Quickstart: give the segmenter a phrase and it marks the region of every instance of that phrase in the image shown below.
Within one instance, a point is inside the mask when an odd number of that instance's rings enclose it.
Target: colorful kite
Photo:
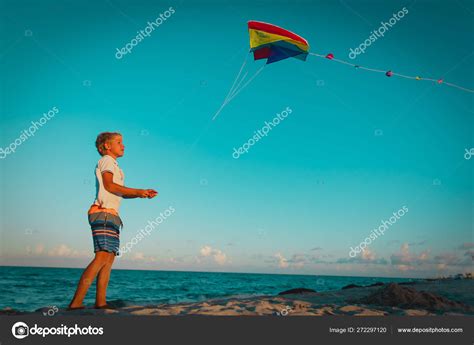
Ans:
[[[299,59],[305,61],[309,51],[309,44],[305,39],[291,32],[274,25],[255,21],[249,21],[248,25],[250,40],[250,50],[254,55],[254,60],[267,59],[267,64],[279,61],[290,57],[294,57]]]
[[[267,59],[265,64],[257,70],[255,74],[243,83],[247,76],[248,72],[241,76],[247,61],[247,55],[223,103],[212,119],[214,120],[228,103],[233,99],[259,74],[266,65],[292,57],[305,61],[308,55],[323,58],[359,69],[377,73],[382,73],[389,77],[395,76],[407,79],[428,81],[453,87],[467,92],[474,93],[474,90],[462,87],[458,85],[446,82],[441,78],[427,78],[419,76],[410,76],[396,73],[391,70],[383,70],[366,67],[335,58],[334,53],[322,54],[313,53],[309,52],[309,44],[304,38],[294,33],[274,25],[262,22],[254,21],[249,21],[248,26],[250,41],[250,50],[253,54],[254,60]]]
[[[261,67],[257,72],[242,85],[248,73],[247,71],[241,79],[242,72],[247,62],[247,55],[234,81],[223,103],[214,116],[213,120],[217,117],[224,107],[244,89],[261,71],[266,65],[292,57],[305,61],[309,51],[309,44],[305,39],[289,31],[274,25],[262,22],[254,21],[249,21],[248,26],[250,41],[250,52],[253,52],[254,60],[267,59],[266,64]]]

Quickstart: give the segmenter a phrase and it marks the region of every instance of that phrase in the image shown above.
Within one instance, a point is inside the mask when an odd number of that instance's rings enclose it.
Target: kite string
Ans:
[[[351,66],[360,69],[378,73],[382,73],[387,74],[388,72],[392,73],[389,75],[392,75],[407,79],[416,80],[424,80],[434,82],[456,88],[467,92],[474,93],[473,89],[466,88],[455,84],[446,82],[441,79],[424,78],[417,76],[411,76],[405,75],[398,73],[377,69],[362,66],[358,65],[339,59],[334,58],[330,58],[330,60],[343,64]],[[311,55],[322,58],[328,58],[328,56],[320,54],[309,52],[309,55]]]
[[[235,87],[236,88],[233,88],[232,92],[229,93],[226,97],[224,101],[224,103],[227,103],[228,99],[230,102],[230,100],[234,94],[239,88],[242,83],[245,79],[248,74],[248,72],[245,72],[244,76],[241,78]]]
[[[227,103],[223,102],[219,109],[218,110],[213,117],[212,120],[216,120],[215,119],[220,113],[224,107]]]
[[[228,93],[225,98],[225,101],[229,96],[234,90],[234,87],[242,72],[247,62],[248,54],[250,53],[246,53],[245,57],[244,58],[243,62],[237,75]],[[244,77],[245,79],[245,76]]]
[[[231,87],[222,104],[218,110],[213,117],[212,120],[214,120],[219,114],[228,102],[229,96],[235,91],[234,89],[235,85],[241,74],[243,70],[243,69],[247,62],[247,58],[249,53],[247,53],[244,58],[244,60],[236,77],[233,82]],[[243,78],[244,79],[247,74],[248,73],[246,73]],[[240,85],[240,84],[242,80],[240,80],[238,85]]]
[[[238,89],[237,90],[238,86],[237,86],[231,95],[228,95],[221,106],[211,120],[215,120],[225,106],[231,101],[260,73],[266,65],[263,65],[263,66],[259,68],[253,76],[243,85]],[[242,80],[240,80],[238,85],[243,81],[248,72],[247,72],[242,79]]]
[[[231,101],[234,98],[250,83],[263,69],[266,65],[266,64],[264,65],[258,69],[256,73],[243,85],[240,89],[235,91],[228,100],[227,103]]]
[[[445,84],[452,87],[457,88],[464,91],[471,92],[471,93],[474,92],[474,90],[466,88],[463,87],[458,85],[447,82],[444,82],[444,84]]]

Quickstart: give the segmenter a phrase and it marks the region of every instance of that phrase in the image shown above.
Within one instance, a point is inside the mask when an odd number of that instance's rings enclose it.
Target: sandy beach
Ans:
[[[147,305],[125,305],[119,301],[110,301],[111,309],[94,309],[90,307],[80,310],[68,311],[60,308],[55,314],[60,315],[101,315],[108,316],[119,315],[138,316],[171,315],[202,315],[225,316],[314,316],[337,315],[360,316],[382,316],[389,315],[412,316],[447,315],[474,315],[474,279],[443,279],[441,280],[425,280],[409,283],[378,283],[362,287],[351,285],[335,291],[315,292],[301,288],[271,296],[234,297],[207,300],[202,302],[190,303]],[[9,308],[5,308],[0,314],[7,315],[17,315],[26,313]],[[45,307],[28,314],[44,313],[49,309]]]

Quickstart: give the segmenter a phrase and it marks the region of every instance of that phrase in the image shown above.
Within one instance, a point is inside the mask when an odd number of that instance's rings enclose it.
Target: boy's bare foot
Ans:
[[[74,307],[69,306],[67,309],[67,311],[77,310],[84,309],[85,309],[85,306],[81,305],[82,306]]]
[[[113,307],[108,304],[105,304],[100,306],[96,305],[95,304],[94,309],[113,309]]]

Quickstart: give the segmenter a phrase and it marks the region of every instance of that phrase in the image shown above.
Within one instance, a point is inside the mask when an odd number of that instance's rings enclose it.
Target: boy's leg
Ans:
[[[90,286],[103,266],[107,264],[108,260],[108,252],[99,251],[95,253],[95,257],[87,267],[84,271],[81,277],[77,288],[74,296],[69,306],[71,308],[76,308],[81,306],[84,298]]]
[[[98,307],[106,305],[106,292],[110,277],[111,269],[114,261],[115,255],[114,253],[107,253],[108,255],[107,261],[105,265],[101,268],[98,274],[96,288],[96,301],[95,305]]]

